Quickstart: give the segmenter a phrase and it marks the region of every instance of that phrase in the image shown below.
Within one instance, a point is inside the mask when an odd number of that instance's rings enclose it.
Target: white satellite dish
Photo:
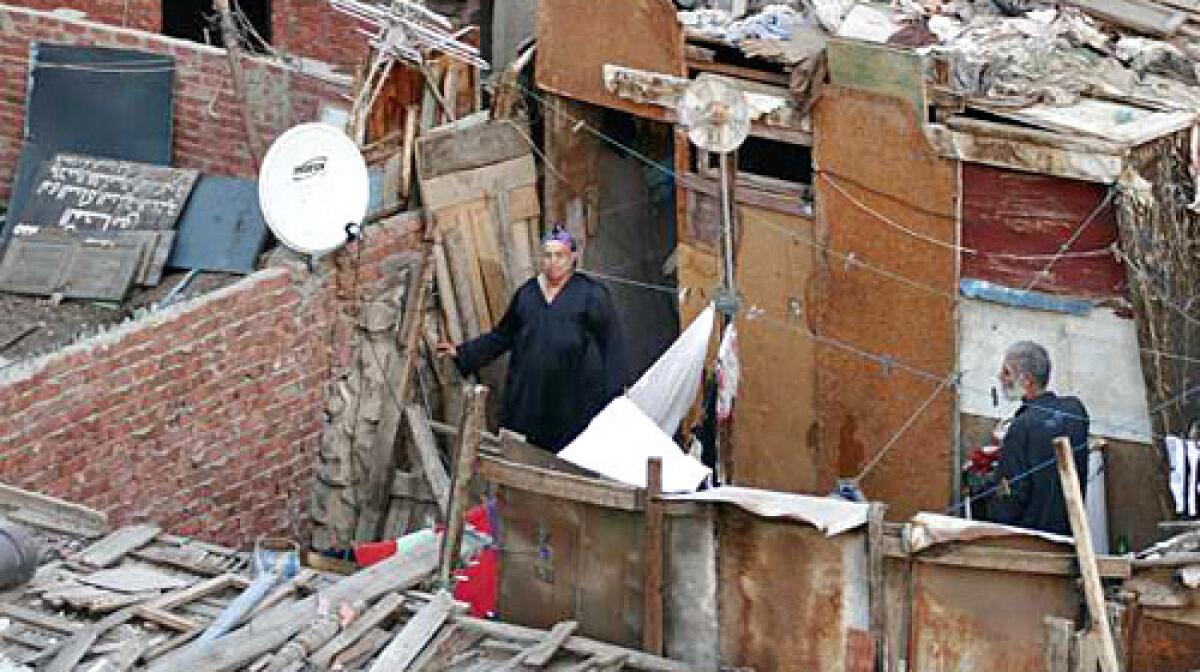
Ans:
[[[368,171],[363,157],[354,142],[339,128],[325,123],[305,123],[289,129],[274,142],[264,158],[259,177],[259,199],[264,218],[274,235],[286,246],[303,253],[318,256],[337,249],[348,240],[347,226],[359,226],[366,215],[370,196]]]

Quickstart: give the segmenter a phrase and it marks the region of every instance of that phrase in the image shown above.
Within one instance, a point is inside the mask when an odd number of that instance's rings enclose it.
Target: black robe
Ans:
[[[505,352],[511,351],[500,416],[500,425],[524,435],[530,443],[556,452],[566,446],[585,428],[590,420],[623,390],[626,374],[626,348],[609,292],[603,285],[577,272],[570,277],[551,303],[547,303],[537,278],[527,281],[516,291],[503,318],[493,330],[459,346],[456,363],[463,376],[473,373]]]

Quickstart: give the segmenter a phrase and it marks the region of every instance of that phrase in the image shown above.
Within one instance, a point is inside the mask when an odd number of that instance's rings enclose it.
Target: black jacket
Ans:
[[[1052,442],[1055,438],[1065,436],[1071,440],[1077,473],[1082,480],[1081,489],[1086,496],[1087,453],[1086,446],[1090,422],[1083,404],[1076,397],[1058,397],[1051,392],[1046,392],[1032,400],[1027,400],[1018,410],[1003,441],[998,475],[1009,482],[1010,494],[999,493],[992,504],[992,518],[996,522],[1071,536],[1060,479],[1055,464],[1055,456]]]

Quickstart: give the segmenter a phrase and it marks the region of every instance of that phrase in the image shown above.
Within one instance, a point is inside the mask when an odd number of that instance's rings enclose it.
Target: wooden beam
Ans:
[[[72,672],[86,655],[91,647],[100,637],[111,629],[126,622],[132,618],[136,610],[136,606],[130,606],[112,614],[97,622],[89,625],[74,633],[63,645],[59,652],[45,669],[46,672]]]
[[[406,672],[412,663],[447,620],[453,608],[453,600],[448,592],[442,590],[429,603],[410,619],[382,652],[369,669],[369,672]]]
[[[427,482],[439,509],[442,519],[445,520],[448,512],[451,484],[450,478],[442,462],[435,438],[426,412],[420,405],[410,404],[405,407],[405,415],[412,438],[413,456],[421,466]]]
[[[918,554],[911,554],[903,550],[901,542],[897,539],[885,537],[883,544],[886,557],[903,559],[910,558],[920,563],[990,570],[1061,576],[1079,576],[1076,555],[1070,554],[952,544],[938,546],[925,550]],[[1132,563],[1128,558],[1121,556],[1097,556],[1097,563],[1102,578],[1127,579],[1132,576]]]
[[[652,457],[647,462],[647,479],[643,561],[644,567],[643,650],[655,655],[662,655],[664,642],[663,595],[664,547],[664,517],[662,499],[662,458]]]
[[[86,565],[97,568],[109,567],[117,563],[128,553],[148,544],[160,532],[160,528],[155,525],[144,524],[124,527],[112,533],[81,551],[72,559]]]
[[[109,522],[106,514],[96,510],[49,496],[0,483],[0,513],[17,521],[89,538],[100,537],[109,531]]]
[[[1100,664],[1103,672],[1120,672],[1120,668],[1096,560],[1079,480],[1073,457],[1073,452],[1070,440],[1060,436],[1054,442],[1057,466],[1070,524],[1075,540],[1085,597],[1093,628],[1098,638]]]
[[[525,491],[627,511],[639,511],[643,509],[642,497],[637,488],[596,478],[583,477],[543,468],[520,464],[484,454],[480,459],[480,475],[487,481]]]
[[[442,588],[450,589],[452,569],[458,557],[464,526],[464,519],[469,502],[469,486],[479,452],[481,440],[480,432],[484,426],[488,388],[482,385],[468,384],[463,387],[464,402],[463,418],[460,426],[458,447],[449,498],[449,510],[446,520],[446,530],[443,536],[439,573]]]
[[[342,632],[316,652],[311,658],[311,662],[319,668],[329,667],[332,663],[333,659],[344,650],[353,645],[369,631],[375,628],[398,609],[404,602],[403,596],[393,592],[386,595]]]
[[[1045,657],[1046,672],[1074,672],[1070,666],[1070,654],[1074,625],[1071,620],[1057,617],[1047,616],[1043,620],[1046,628]]]
[[[884,518],[887,506],[877,501],[869,504],[868,519],[869,587],[869,619],[870,631],[874,649],[875,670],[883,671],[887,670],[889,658],[887,647],[887,633],[884,565]]]

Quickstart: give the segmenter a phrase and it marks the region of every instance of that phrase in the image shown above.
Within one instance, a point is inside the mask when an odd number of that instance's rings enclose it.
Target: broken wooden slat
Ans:
[[[114,672],[123,672],[132,668],[138,660],[150,647],[151,639],[148,634],[142,633],[123,641],[117,651],[110,659],[110,668]]]
[[[458,301],[452,279],[444,245],[441,241],[441,237],[438,233],[434,247],[434,256],[436,277],[440,304],[444,313],[449,337],[452,343],[458,344],[464,341],[462,318],[458,306]]]
[[[554,471],[550,469],[521,464],[483,454],[480,459],[480,476],[491,482],[516,488],[520,490],[560,497],[610,508],[632,511],[642,510],[643,506],[637,488],[615,482]]]
[[[616,652],[603,655],[598,654],[594,655],[583,661],[564,669],[564,672],[604,672],[610,670],[619,670],[628,658],[628,654]]]
[[[440,454],[427,416],[423,408],[411,403],[405,409],[406,420],[413,439],[412,445],[418,462],[421,466],[433,495],[444,518],[448,508],[450,488],[450,477],[441,461]]]
[[[644,578],[643,650],[660,656],[663,652],[664,620],[663,616],[664,528],[664,516],[662,499],[662,459],[653,456],[647,462],[647,477],[644,552]]]
[[[71,635],[77,632],[81,626],[65,619],[40,613],[14,604],[0,603],[0,616],[25,623],[49,631],[64,635]]]
[[[190,584],[182,579],[150,567],[138,566],[122,566],[95,572],[91,574],[79,576],[78,580],[83,583],[110,590],[127,593],[169,590],[175,590],[185,587]]]
[[[177,615],[164,609],[148,605],[141,605],[136,612],[136,616],[184,634],[202,626],[198,622]]]
[[[875,669],[884,670],[889,659],[887,647],[887,637],[884,564],[884,517],[887,505],[873,501],[869,506],[868,519],[869,605],[869,620],[870,632],[875,651]]]
[[[588,656],[596,655],[603,656],[618,654],[627,654],[626,667],[655,672],[669,672],[682,671],[692,669],[687,664],[641,652],[625,649],[621,647],[578,636],[572,636],[564,642],[562,648],[576,654]],[[493,637],[528,643],[540,641],[545,635],[545,631],[518,625],[465,616],[454,616],[453,622]]]
[[[109,630],[127,621],[134,616],[136,606],[130,606],[106,617],[98,622],[91,624],[76,632],[64,643],[62,648],[46,668],[46,672],[71,672],[87,654],[92,645],[104,634]]]
[[[1078,475],[1075,466],[1072,447],[1069,439],[1061,437],[1054,441],[1057,466],[1078,556],[1083,588],[1094,631],[1098,637],[1100,662],[1103,672],[1121,672],[1110,623],[1108,618],[1100,575],[1093,550],[1092,541]]]
[[[160,529],[157,525],[143,524],[124,527],[112,533],[88,547],[75,556],[74,560],[93,567],[99,568],[112,566],[128,553],[148,544],[159,533]]]
[[[383,629],[377,627],[370,630],[360,638],[358,642],[347,649],[334,659],[332,669],[358,669],[362,663],[371,658],[391,640],[392,634]]]
[[[405,672],[449,617],[453,606],[453,600],[448,593],[443,591],[438,593],[425,607],[410,619],[369,668],[370,672]]]
[[[578,629],[578,623],[574,621],[563,621],[553,626],[545,638],[536,644],[524,657],[522,664],[537,667],[542,667],[548,664],[565,642]]]
[[[70,534],[75,534],[88,538],[98,537],[108,532],[109,526],[107,515],[96,510],[49,496],[0,483],[0,512],[10,519]]]
[[[261,613],[276,606],[286,598],[300,592],[316,578],[317,574],[313,569],[307,567],[300,570],[296,575],[282,585],[278,587],[244,616],[241,621],[249,620]]]
[[[403,597],[397,593],[388,593],[365,613],[358,618],[345,630],[311,656],[311,660],[315,665],[327,667],[331,665],[334,658],[344,650],[353,645],[370,630],[374,629],[384,620],[396,611],[403,602]]]
[[[484,428],[488,387],[470,384],[463,387],[464,411],[459,433],[459,440],[448,504],[449,510],[446,516],[446,529],[443,536],[439,572],[442,587],[450,587],[453,566],[458,557],[465,522],[464,518],[468,507],[469,487],[481,441],[480,432]]]

